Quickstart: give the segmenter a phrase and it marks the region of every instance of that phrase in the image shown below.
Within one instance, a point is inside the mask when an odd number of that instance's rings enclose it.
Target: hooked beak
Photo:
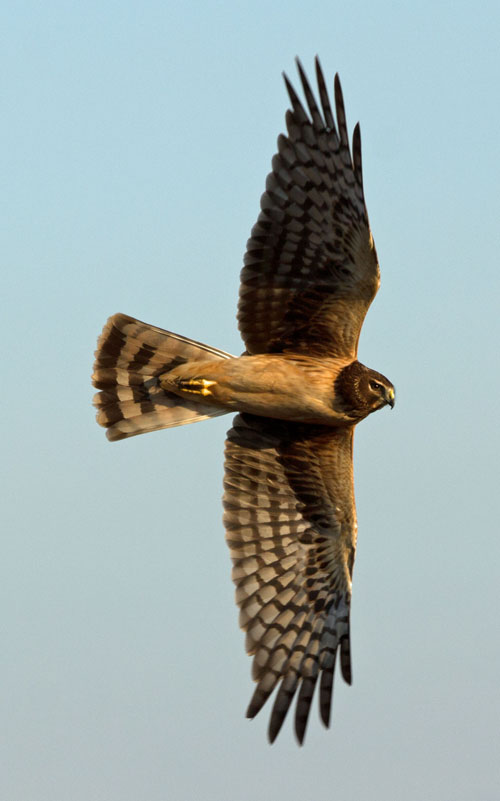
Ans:
[[[386,390],[385,397],[387,404],[390,405],[391,409],[393,409],[395,404],[395,392],[393,388],[390,388]]]

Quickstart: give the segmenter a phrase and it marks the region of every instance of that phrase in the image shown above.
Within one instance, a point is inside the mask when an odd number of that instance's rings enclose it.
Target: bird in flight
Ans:
[[[241,277],[237,318],[246,350],[240,358],[118,313],[109,318],[98,341],[93,377],[98,422],[112,441],[237,411],[225,444],[224,521],[233,567],[232,576],[256,686],[246,714],[253,718],[276,689],[268,733],[273,742],[296,695],[295,733],[302,744],[317,681],[321,721],[329,727],[336,654],[344,680],[351,683],[349,616],[357,532],[352,461],[354,427],[371,413],[395,402],[394,385],[384,376],[357,361],[358,340],[364,317],[379,287],[379,268],[364,201],[359,124],[354,129],[351,150],[339,77],[334,81],[334,114],[320,64],[316,58],[318,104],[299,60],[297,64],[307,109],[284,76],[292,108],[286,112],[287,135],[281,135],[261,203],[261,210],[248,242]]]

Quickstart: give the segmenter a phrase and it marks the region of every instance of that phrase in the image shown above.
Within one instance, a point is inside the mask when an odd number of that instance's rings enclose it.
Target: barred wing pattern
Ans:
[[[257,686],[247,712],[248,717],[256,715],[275,688],[280,683],[270,718],[269,735],[271,742],[276,738],[297,690],[295,729],[299,742],[303,740],[315,686],[320,675],[320,713],[325,726],[329,725],[336,654],[339,647],[342,674],[347,683],[351,681],[349,634],[349,616],[352,571],[356,540],[356,521],[352,475],[352,428],[336,429],[283,422],[243,414],[236,417],[226,442],[224,497],[226,537],[231,553],[237,602],[240,608],[240,624],[246,632],[246,649],[253,657],[252,674]]]
[[[315,61],[321,107],[320,111],[299,61],[298,68],[309,111],[308,116],[286,76],[285,80],[292,106],[286,115],[288,136],[279,135],[278,147],[261,201],[261,212],[248,241],[241,281],[238,311],[239,327],[249,353],[289,350],[317,355],[356,357],[359,334],[367,310],[379,287],[379,268],[364,202],[359,124],[354,129],[351,158],[342,93],[338,76],[335,77],[336,126],[319,61]]]

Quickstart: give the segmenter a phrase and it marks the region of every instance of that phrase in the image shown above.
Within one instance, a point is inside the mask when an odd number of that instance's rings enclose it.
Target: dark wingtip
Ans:
[[[345,109],[342,89],[338,72],[337,74],[336,72],[334,82],[334,87],[335,101],[337,117],[338,129],[341,142],[344,147],[349,151],[349,142]]]
[[[354,170],[358,178],[359,183],[362,184],[362,162],[361,139],[360,125],[358,121],[354,128],[352,140],[352,153]]]
[[[296,57],[296,63],[303,90],[311,117],[313,125],[317,130],[324,130],[325,122],[322,117],[306,74],[302,66],[300,59]]]
[[[352,671],[351,664],[350,643],[348,637],[341,638],[340,647],[340,664],[342,676],[344,680],[348,685],[352,685]]]
[[[245,715],[247,719],[253,719],[258,713],[261,709],[268,697],[263,698],[263,696],[257,697],[257,690],[252,697],[246,710]]]
[[[282,74],[289,97],[293,107],[300,103],[299,99],[286,73],[284,71]]]
[[[299,74],[301,82],[303,87],[307,87],[309,86],[306,74],[301,62],[298,56],[295,59],[295,61]]]
[[[323,73],[319,58],[317,55],[315,59],[316,76],[323,113],[327,127],[331,131],[337,135],[336,127]]]
[[[286,717],[289,708],[290,702],[286,709],[277,711],[274,707],[270,720],[268,730],[268,737],[270,744],[274,743],[282,727]]]
[[[306,714],[299,717],[296,714],[294,725],[295,733],[298,743],[302,746],[304,741],[305,735],[309,714],[309,710],[307,710]]]
[[[300,746],[302,747],[304,743],[306,727],[305,728],[305,725],[303,729],[299,731],[300,730],[295,729],[296,738],[299,745]]]
[[[334,655],[333,664],[330,668],[323,671],[321,677],[319,699],[319,703],[320,715],[322,722],[326,728],[330,727],[331,714],[333,695],[333,689],[335,665],[335,657]]]
[[[281,729],[285,719],[286,713],[282,715],[276,715],[273,710],[269,723],[268,728],[268,739],[270,744],[274,743]]]
[[[303,744],[316,686],[319,675],[319,670],[314,674],[303,679],[298,695],[295,716],[295,734],[300,745]]]

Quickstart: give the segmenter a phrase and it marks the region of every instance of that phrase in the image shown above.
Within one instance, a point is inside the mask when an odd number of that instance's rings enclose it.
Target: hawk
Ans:
[[[93,379],[98,422],[112,441],[237,411],[225,448],[224,521],[233,567],[232,576],[256,686],[246,716],[254,717],[277,688],[270,719],[269,740],[275,740],[295,695],[295,735],[302,744],[315,688],[319,680],[319,705],[322,722],[329,727],[336,655],[344,681],[351,683],[349,616],[357,530],[352,465],[353,434],[356,424],[375,411],[395,402],[394,385],[384,376],[357,361],[358,340],[365,315],[379,287],[379,267],[364,202],[359,124],[354,129],[351,151],[339,75],[334,80],[335,116],[320,65],[316,58],[319,105],[298,59],[297,64],[307,110],[284,75],[292,109],[286,112],[287,136],[281,134],[261,202],[261,211],[248,241],[241,277],[238,312],[239,328],[247,351],[238,357],[117,313],[108,320],[98,342]]]

